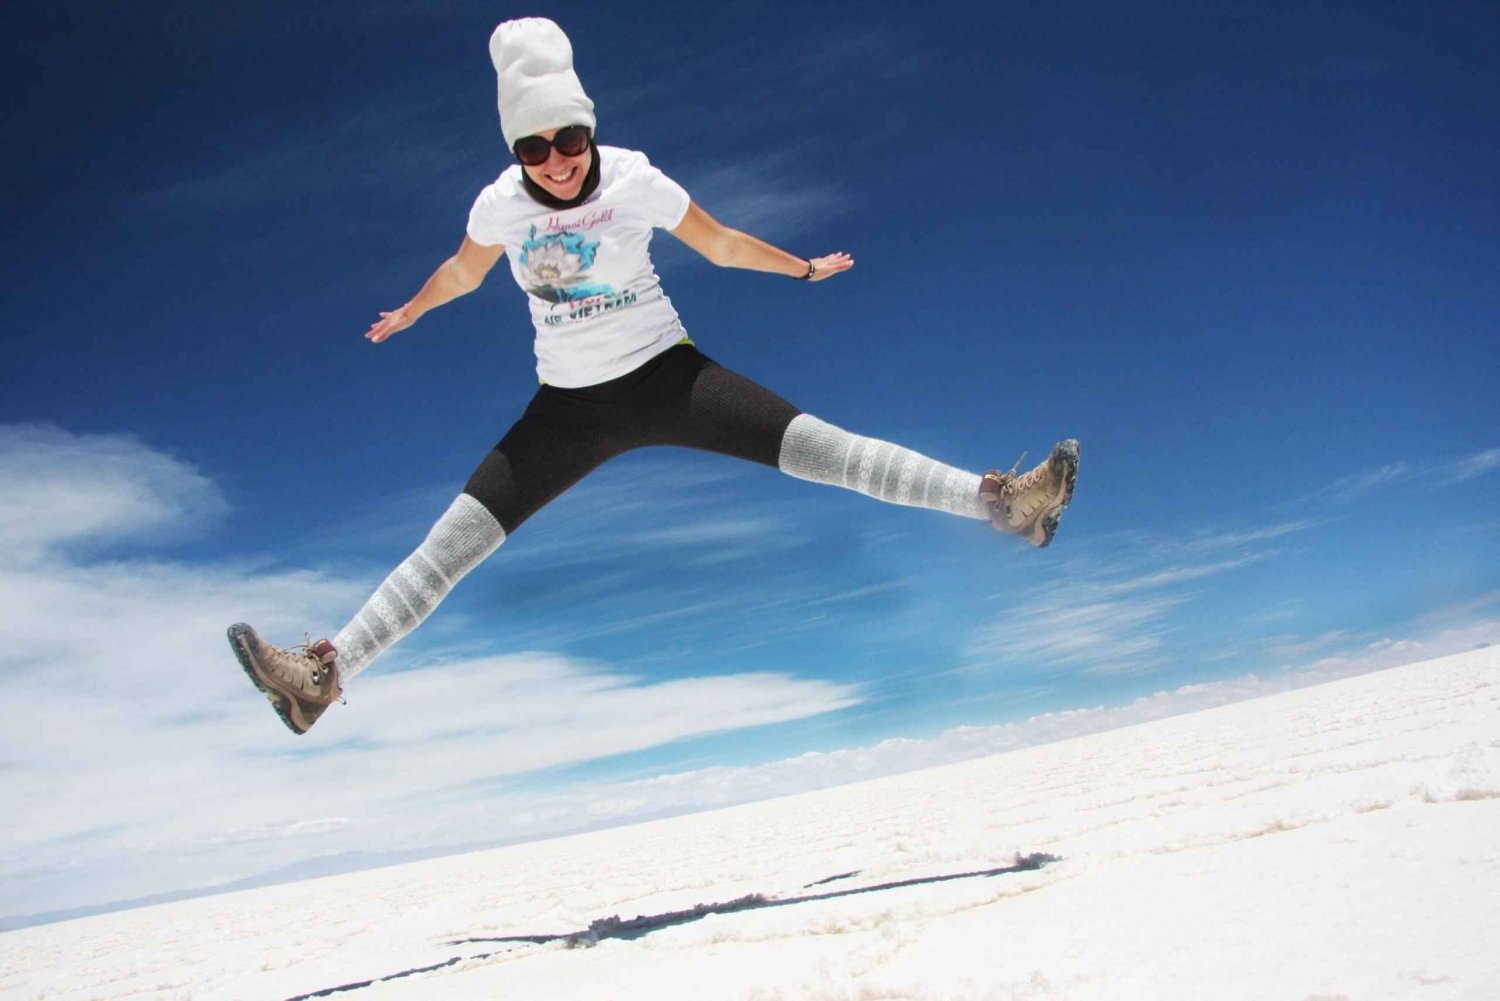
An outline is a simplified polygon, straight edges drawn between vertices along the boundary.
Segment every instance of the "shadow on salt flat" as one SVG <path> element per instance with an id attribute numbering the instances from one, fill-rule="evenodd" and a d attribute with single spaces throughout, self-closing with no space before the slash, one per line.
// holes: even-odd
<path id="1" fill-rule="evenodd" d="M 1019 854 L 1011 865 L 983 870 L 910 879 L 794 897 L 768 897 L 762 894 L 751 894 L 726 902 L 697 905 L 690 909 L 625 919 L 615 916 L 594 920 L 586 930 L 569 933 L 467 938 L 449 941 L 447 945 L 500 944 L 515 946 L 563 943 L 569 948 L 590 947 L 606 939 L 634 940 L 650 933 L 696 921 L 713 914 L 723 914 L 785 906 L 966 879 L 986 878 L 1037 870 L 1061 859 L 1046 853 Z M 440 963 L 406 970 L 369 980 L 346 984 L 296 996 L 287 1001 L 302 1001 L 365 988 L 381 983 L 448 968 L 464 961 L 485 959 L 511 950 L 506 949 L 469 956 L 456 956 Z M 858 870 L 829 877 L 803 886 L 807 889 L 859 875 Z"/>
<path id="2" fill-rule="evenodd" d="M 816 886 L 824 885 L 859 875 L 861 871 L 856 870 L 850 872 L 838 874 L 804 885 L 803 889 L 809 889 Z"/>

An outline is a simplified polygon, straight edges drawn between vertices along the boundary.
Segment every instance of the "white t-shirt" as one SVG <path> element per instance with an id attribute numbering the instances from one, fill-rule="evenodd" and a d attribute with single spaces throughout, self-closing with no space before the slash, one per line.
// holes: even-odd
<path id="1" fill-rule="evenodd" d="M 511 166 L 481 192 L 470 211 L 467 236 L 478 244 L 505 247 L 514 279 L 528 295 L 535 336 L 538 375 L 545 384 L 566 388 L 590 386 L 624 375 L 686 338 L 686 332 L 656 276 L 648 250 L 654 227 L 674 229 L 687 213 L 690 198 L 684 189 L 650 164 L 644 153 L 600 145 L 600 180 L 597 189 L 578 207 L 554 210 L 535 201 L 524 189 L 520 165 Z"/>

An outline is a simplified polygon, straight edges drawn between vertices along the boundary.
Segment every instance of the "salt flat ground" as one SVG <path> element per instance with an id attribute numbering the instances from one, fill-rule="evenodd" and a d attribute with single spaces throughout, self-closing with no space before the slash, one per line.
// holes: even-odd
<path id="1" fill-rule="evenodd" d="M 1489 649 L 979 760 L 779 800 L 579 836 L 26 929 L 0 936 L 0 995 L 19 998 L 289 998 L 342 987 L 332 998 L 827 999 L 1174 999 L 1331 1001 L 1500 999 L 1500 650 Z M 582 947 L 563 938 L 611 916 L 653 918 Z M 1017 852 L 1060 856 L 1042 869 L 1015 870 Z M 742 909 L 694 917 L 676 912 L 739 899 Z"/>

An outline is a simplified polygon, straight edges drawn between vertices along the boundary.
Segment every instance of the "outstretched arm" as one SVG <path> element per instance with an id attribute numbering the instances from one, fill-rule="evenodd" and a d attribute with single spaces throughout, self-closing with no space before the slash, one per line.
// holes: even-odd
<path id="1" fill-rule="evenodd" d="M 714 264 L 723 267 L 733 267 L 785 275 L 797 278 L 809 277 L 816 282 L 853 267 L 852 257 L 842 252 L 806 260 L 779 249 L 751 235 L 722 225 L 694 202 L 678 226 L 669 232 Z M 814 271 L 808 277 L 809 263 Z"/>
<path id="2" fill-rule="evenodd" d="M 396 310 L 381 313 L 381 319 L 364 335 L 371 342 L 380 343 L 395 333 L 410 327 L 426 312 L 478 288 L 504 251 L 504 246 L 487 246 L 475 243 L 466 236 L 456 254 L 440 265 L 416 296 Z"/>

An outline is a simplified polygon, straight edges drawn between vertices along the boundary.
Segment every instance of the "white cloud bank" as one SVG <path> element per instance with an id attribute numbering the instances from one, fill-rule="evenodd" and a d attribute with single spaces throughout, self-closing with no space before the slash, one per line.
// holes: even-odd
<path id="1" fill-rule="evenodd" d="M 523 773 L 595 760 L 715 732 L 804 718 L 856 705 L 861 697 L 853 687 L 771 671 L 652 682 L 543 653 L 457 659 L 424 670 L 365 675 L 347 693 L 359 712 L 337 707 L 304 739 L 289 734 L 240 671 L 223 638 L 226 625 L 244 619 L 278 639 L 300 637 L 304 623 L 343 621 L 377 582 L 259 566 L 100 556 L 102 545 L 159 540 L 202 529 L 229 509 L 218 489 L 195 469 L 126 435 L 76 435 L 49 426 L 0 426 L 0 698 L 9 710 L 0 742 L 0 786 L 8 817 L 0 851 L 0 913 L 35 912 L 220 882 L 339 851 L 409 849 L 423 844 L 505 840 L 505 829 L 469 827 L 438 804 L 480 800 Z"/>
<path id="2" fill-rule="evenodd" d="M 228 507 L 216 487 L 190 467 L 124 436 L 76 436 L 47 425 L 0 425 L 0 554 L 8 565 L 29 562 L 66 543 L 137 538 L 165 531 L 178 532 L 223 513 Z"/>

